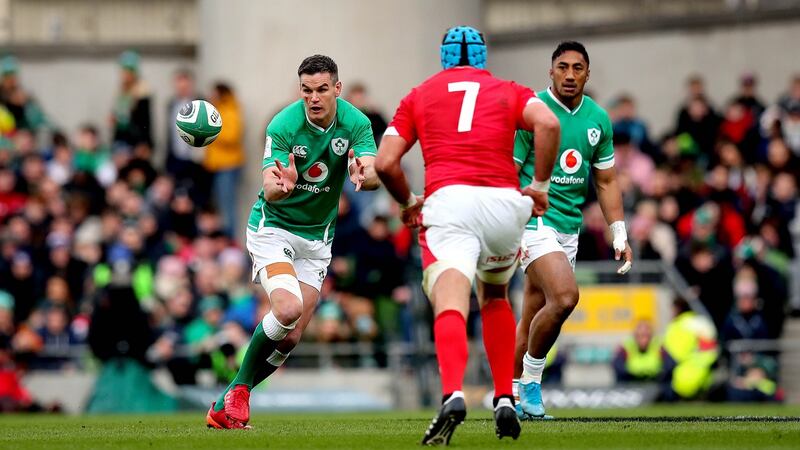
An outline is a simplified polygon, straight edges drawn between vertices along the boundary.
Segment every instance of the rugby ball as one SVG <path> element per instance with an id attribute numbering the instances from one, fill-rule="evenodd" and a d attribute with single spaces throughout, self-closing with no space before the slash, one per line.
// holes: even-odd
<path id="1" fill-rule="evenodd" d="M 189 145 L 196 147 L 203 147 L 208 145 L 216 139 L 222 128 L 222 120 L 220 114 L 212 104 L 203 100 L 196 100 L 187 103 L 181 108 L 176 117 L 176 126 L 179 136 Z"/>

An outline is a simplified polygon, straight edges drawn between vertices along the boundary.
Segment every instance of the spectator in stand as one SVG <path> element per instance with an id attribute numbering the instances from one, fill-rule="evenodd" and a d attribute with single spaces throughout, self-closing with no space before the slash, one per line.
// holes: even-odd
<path id="1" fill-rule="evenodd" d="M 719 129 L 720 138 L 728 141 L 738 146 L 748 162 L 756 162 L 758 155 L 757 153 L 760 142 L 760 138 L 756 113 L 745 103 L 737 100 L 730 103 L 727 107 Z"/>
<path id="2" fill-rule="evenodd" d="M 720 328 L 732 305 L 733 299 L 732 287 L 730 281 L 734 274 L 730 253 L 726 248 L 715 241 L 717 222 L 718 218 L 715 213 L 715 209 L 710 207 L 704 207 L 696 212 L 690 240 L 684 243 L 679 252 L 675 265 L 710 313 L 715 324 Z"/>
<path id="3" fill-rule="evenodd" d="M 57 232 L 51 232 L 47 237 L 46 244 L 49 251 L 47 265 L 45 271 L 47 279 L 53 276 L 58 276 L 68 281 L 69 287 L 69 298 L 81 298 L 83 294 L 84 283 L 86 275 L 86 264 L 74 258 L 71 253 L 72 244 L 70 235 L 65 233 Z"/>
<path id="4" fill-rule="evenodd" d="M 9 293 L 13 296 L 15 303 L 14 314 L 15 312 L 15 323 L 20 323 L 27 319 L 35 306 L 36 301 L 41 297 L 42 290 L 35 275 L 31 257 L 30 254 L 24 251 L 16 251 L 13 255 L 11 259 L 9 272 L 4 275 L 4 285 Z"/>
<path id="5" fill-rule="evenodd" d="M 9 168 L 0 166 L 0 223 L 3 223 L 7 217 L 11 216 L 21 211 L 25 204 L 27 197 L 23 194 L 14 190 L 17 180 L 15 173 Z"/>
<path id="6" fill-rule="evenodd" d="M 636 213 L 630 223 L 630 232 L 631 244 L 640 259 L 662 260 L 671 264 L 675 260 L 677 252 L 677 241 L 674 232 L 670 226 L 659 221 L 658 216 L 658 206 L 654 200 L 645 200 L 637 204 Z"/>
<path id="7" fill-rule="evenodd" d="M 750 211 L 752 207 L 752 193 L 756 183 L 756 172 L 754 168 L 745 161 L 739 149 L 735 144 L 725 141 L 721 141 L 717 148 L 717 152 L 719 164 L 727 170 L 727 187 L 734 192 L 737 198 L 738 209 L 743 212 Z"/>
<path id="8" fill-rule="evenodd" d="M 45 369 L 51 370 L 64 368 L 70 365 L 71 357 L 70 351 L 73 346 L 79 343 L 78 339 L 72 331 L 70 327 L 70 320 L 68 312 L 64 306 L 54 304 L 44 305 L 44 324 L 36 330 L 41 338 L 43 345 L 40 356 L 36 357 L 32 363 L 32 368 Z"/>
<path id="9" fill-rule="evenodd" d="M 762 134 L 770 138 L 782 137 L 786 144 L 796 157 L 800 157 L 800 73 L 792 78 L 788 92 L 781 96 L 777 104 L 769 107 L 761 117 L 761 126 Z"/>
<path id="10" fill-rule="evenodd" d="M 725 342 L 740 339 L 768 339 L 770 334 L 765 321 L 760 311 L 756 273 L 750 267 L 745 267 L 738 272 L 734 281 L 735 306 L 728 316 L 721 330 L 721 339 Z"/>
<path id="11" fill-rule="evenodd" d="M 346 100 L 365 114 L 370 119 L 373 134 L 377 145 L 379 144 L 387 125 L 387 123 L 383 116 L 372 103 L 366 85 L 358 82 L 351 84 L 347 95 Z"/>
<path id="12" fill-rule="evenodd" d="M 752 112 L 757 121 L 765 109 L 764 103 L 759 99 L 756 91 L 757 87 L 757 79 L 754 73 L 747 72 L 742 74 L 739 81 L 739 90 L 734 99 L 733 102 L 742 104 L 743 105 Z"/>
<path id="13" fill-rule="evenodd" d="M 634 186 L 638 191 L 649 195 L 651 191 L 651 185 L 655 169 L 655 166 L 652 159 L 635 146 L 629 135 L 615 132 L 613 137 L 614 147 L 615 166 L 618 172 L 627 174 Z M 625 189 L 622 193 L 627 193 Z"/>
<path id="14" fill-rule="evenodd" d="M 726 387 L 726 400 L 733 402 L 767 402 L 782 401 L 783 393 L 777 384 L 778 365 L 775 359 L 766 355 L 748 352 L 735 354 L 731 370 L 732 376 Z"/>
<path id="15" fill-rule="evenodd" d="M 207 147 L 203 164 L 205 170 L 209 172 L 213 179 L 212 185 L 215 206 L 220 211 L 223 221 L 223 231 L 228 237 L 233 237 L 238 230 L 237 223 L 237 218 L 239 207 L 238 192 L 241 176 L 241 172 L 244 161 L 243 124 L 238 100 L 230 86 L 222 82 L 218 82 L 214 84 L 210 99 L 222 116 L 224 126 L 215 141 Z"/>
<path id="16" fill-rule="evenodd" d="M 73 160 L 73 152 L 65 136 L 60 133 L 53 134 L 53 146 L 50 159 L 47 163 L 47 175 L 49 179 L 61 186 L 65 185 L 73 176 L 74 165 Z"/>
<path id="17" fill-rule="evenodd" d="M 657 381 L 664 377 L 664 360 L 667 356 L 662 347 L 660 338 L 654 336 L 652 324 L 646 320 L 642 320 L 637 323 L 632 336 L 628 337 L 616 351 L 612 364 L 618 382 L 643 381 Z"/>
<path id="18" fill-rule="evenodd" d="M 146 82 L 140 78 L 140 58 L 139 54 L 128 49 L 120 55 L 119 61 L 121 72 L 120 90 L 115 100 L 110 119 L 112 124 L 114 145 L 123 148 L 130 150 L 136 145 L 143 142 L 149 145 L 153 144 L 152 137 L 150 103 L 150 89 Z"/>
<path id="19" fill-rule="evenodd" d="M 184 330 L 184 337 L 186 342 L 190 345 L 202 347 L 207 350 L 213 347 L 212 339 L 219 330 L 222 322 L 224 311 L 223 299 L 218 296 L 213 295 L 202 297 L 198 303 L 198 311 L 200 315 L 186 326 Z"/>
<path id="20" fill-rule="evenodd" d="M 19 82 L 18 74 L 19 70 L 19 63 L 15 57 L 9 55 L 0 59 L 0 103 L 13 117 L 14 127 L 18 130 L 31 130 L 35 131 L 47 125 L 47 119 L 43 111 L 35 100 L 24 90 Z"/>
<path id="21" fill-rule="evenodd" d="M 116 171 L 111 161 L 111 153 L 109 148 L 100 141 L 97 128 L 89 124 L 80 127 L 76 140 L 76 147 L 74 157 L 74 169 L 78 172 L 86 172 L 92 175 L 101 185 L 106 186 L 110 185 L 116 178 Z"/>
<path id="22" fill-rule="evenodd" d="M 770 339 L 778 338 L 782 332 L 784 320 L 786 319 L 786 306 L 789 296 L 788 279 L 787 274 L 776 269 L 774 251 L 769 248 L 760 237 L 748 237 L 736 248 L 736 263 L 738 267 L 751 269 L 757 276 L 758 294 L 763 302 L 761 309 L 766 323 Z"/>
<path id="23" fill-rule="evenodd" d="M 697 144 L 703 154 L 710 155 L 713 151 L 719 130 L 720 119 L 707 99 L 703 79 L 697 75 L 689 77 L 687 83 L 688 93 L 686 101 L 679 111 L 676 126 L 676 134 L 688 133 Z"/>
<path id="24" fill-rule="evenodd" d="M 621 94 L 614 102 L 610 112 L 613 123 L 613 130 L 615 135 L 624 134 L 630 137 L 630 141 L 632 145 L 638 148 L 656 162 L 661 162 L 662 158 L 658 148 L 653 145 L 650 139 L 646 123 L 638 116 L 635 102 L 632 96 L 625 94 Z"/>
<path id="25" fill-rule="evenodd" d="M 790 81 L 790 85 L 788 91 L 779 98 L 777 105 L 781 110 L 785 111 L 789 111 L 792 107 L 794 105 L 800 102 L 800 74 L 795 74 Z"/>
<path id="26" fill-rule="evenodd" d="M 190 70 L 183 68 L 175 72 L 173 79 L 173 97 L 169 100 L 167 110 L 167 150 L 165 166 L 168 174 L 172 176 L 177 185 L 181 186 L 188 190 L 193 200 L 202 206 L 207 202 L 209 190 L 208 176 L 201 164 L 204 156 L 204 151 L 190 146 L 181 139 L 175 126 L 175 118 L 182 107 L 193 100 L 201 98 L 196 91 L 194 76 Z M 223 116 L 224 128 L 229 125 Z"/>

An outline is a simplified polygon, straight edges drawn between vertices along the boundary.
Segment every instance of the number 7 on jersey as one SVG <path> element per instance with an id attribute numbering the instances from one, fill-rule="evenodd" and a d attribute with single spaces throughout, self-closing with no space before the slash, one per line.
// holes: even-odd
<path id="1" fill-rule="evenodd" d="M 464 92 L 458 124 L 457 132 L 469 132 L 472 128 L 472 122 L 478 94 L 480 87 L 480 82 L 463 81 L 461 82 L 456 82 L 448 83 L 448 92 Z"/>

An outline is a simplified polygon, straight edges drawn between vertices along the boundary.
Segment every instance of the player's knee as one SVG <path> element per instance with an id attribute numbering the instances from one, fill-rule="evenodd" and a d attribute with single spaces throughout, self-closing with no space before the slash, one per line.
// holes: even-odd
<path id="1" fill-rule="evenodd" d="M 301 317 L 303 308 L 302 303 L 293 295 L 287 293 L 285 297 L 281 299 L 272 299 L 272 311 L 276 318 L 281 324 L 285 325 L 295 324 Z"/>
<path id="2" fill-rule="evenodd" d="M 554 297 L 554 303 L 559 316 L 564 320 L 570 315 L 577 305 L 579 298 L 579 293 L 577 287 L 574 288 L 570 287 L 568 288 L 560 289 Z"/>

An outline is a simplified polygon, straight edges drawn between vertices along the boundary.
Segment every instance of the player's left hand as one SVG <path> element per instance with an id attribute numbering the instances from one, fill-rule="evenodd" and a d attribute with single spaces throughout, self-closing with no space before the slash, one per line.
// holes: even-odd
<path id="1" fill-rule="evenodd" d="M 633 261 L 633 255 L 632 250 L 630 246 L 627 241 L 624 241 L 624 247 L 618 243 L 614 243 L 615 255 L 615 260 L 619 261 L 622 258 L 624 261 L 623 265 L 617 270 L 617 274 L 623 275 L 627 273 L 632 267 Z"/>
<path id="2" fill-rule="evenodd" d="M 421 214 L 424 201 L 424 196 L 416 196 L 416 203 L 411 206 L 402 210 L 401 215 L 402 220 L 405 225 L 410 228 L 418 228 L 422 226 L 422 214 Z"/>
<path id="3" fill-rule="evenodd" d="M 355 157 L 354 149 L 350 149 L 348 155 L 348 168 L 350 180 L 355 186 L 355 191 L 360 191 L 362 184 L 366 179 L 365 171 L 365 167 L 362 163 L 360 158 Z"/>

